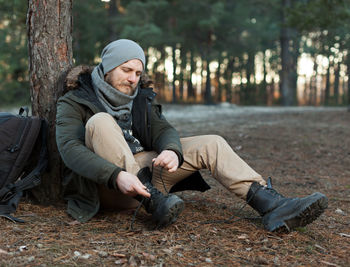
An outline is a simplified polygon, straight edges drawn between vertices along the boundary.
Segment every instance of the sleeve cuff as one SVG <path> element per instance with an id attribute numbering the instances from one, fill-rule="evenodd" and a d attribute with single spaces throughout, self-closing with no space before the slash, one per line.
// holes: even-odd
<path id="1" fill-rule="evenodd" d="M 113 172 L 108 181 L 108 184 L 107 185 L 109 189 L 117 189 L 118 187 L 116 181 L 116 179 L 120 172 L 124 170 L 120 168 L 115 168 L 117 169 Z"/>
<path id="2" fill-rule="evenodd" d="M 179 163 L 178 167 L 179 167 L 183 164 L 184 160 L 183 156 L 179 151 L 172 149 L 167 149 L 170 150 L 176 153 L 178 157 Z"/>

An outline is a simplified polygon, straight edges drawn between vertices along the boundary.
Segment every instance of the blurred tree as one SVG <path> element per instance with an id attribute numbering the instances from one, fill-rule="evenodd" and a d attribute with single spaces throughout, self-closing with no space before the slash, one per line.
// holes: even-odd
<path id="1" fill-rule="evenodd" d="M 281 83 L 280 88 L 282 99 L 282 104 L 285 106 L 297 105 L 296 92 L 296 71 L 297 63 L 295 59 L 297 59 L 299 54 L 298 47 L 298 39 L 296 30 L 292 28 L 288 25 L 287 20 L 289 10 L 293 9 L 293 4 L 296 3 L 292 0 L 282 0 L 281 13 L 281 33 L 280 37 L 281 55 L 281 70 L 280 75 Z M 293 53 L 297 55 L 293 57 Z"/>
<path id="2" fill-rule="evenodd" d="M 324 103 L 335 104 L 347 100 L 345 92 L 349 90 L 343 75 L 350 76 L 349 59 L 349 26 L 350 2 L 346 0 L 283 0 L 252 0 L 242 1 L 220 0 L 112 0 L 108 2 L 92 0 L 75 0 L 73 4 L 73 47 L 75 64 L 96 64 L 102 49 L 109 41 L 119 38 L 130 38 L 141 44 L 145 51 L 147 59 L 147 72 L 153 76 L 160 96 L 167 99 L 186 101 L 202 101 L 204 96 L 206 103 L 222 100 L 244 104 L 257 104 L 276 103 L 276 97 L 280 96 L 286 105 L 296 105 L 297 65 L 301 53 L 307 53 L 316 64 L 319 55 L 329 58 L 329 72 L 319 72 L 315 64 L 313 77 L 307 79 L 307 96 L 309 103 L 316 103 L 315 96 L 321 94 Z M 0 9 L 5 12 L 0 13 L 0 104 L 14 99 L 28 99 L 28 94 L 24 88 L 28 87 L 26 43 L 24 24 L 26 7 L 21 0 L 8 1 L 0 0 Z M 318 76 L 329 81 L 320 88 Z M 279 94 L 275 90 L 277 81 L 281 82 Z M 171 69 L 172 62 L 172 73 L 165 73 Z M 195 95 L 200 91 L 201 96 Z"/>
<path id="3" fill-rule="evenodd" d="M 72 12 L 74 28 L 73 33 L 73 51 L 75 64 L 78 65 L 83 64 L 92 65 L 96 64 L 96 59 L 100 54 L 104 46 L 109 42 L 111 37 L 117 34 L 116 19 L 110 13 L 114 14 L 115 5 L 114 6 L 115 1 L 111 1 L 110 5 L 111 7 L 103 2 L 94 0 L 75 0 L 73 3 L 73 10 Z"/>
<path id="4" fill-rule="evenodd" d="M 0 0 L 0 70 L 0 105 L 7 105 L 14 102 L 21 104 L 28 104 L 30 101 L 28 77 L 28 60 L 27 47 L 26 22 L 26 13 L 27 7 L 23 0 L 16 0 L 10 1 Z"/>
<path id="5" fill-rule="evenodd" d="M 109 38 L 109 41 L 113 41 L 118 39 L 118 34 L 119 34 L 117 25 L 117 21 L 120 14 L 119 9 L 123 9 L 123 7 L 121 5 L 120 0 L 112 0 L 107 3 L 109 3 L 108 8 L 108 22 L 107 26 Z"/>
<path id="6" fill-rule="evenodd" d="M 215 60 L 217 54 L 214 47 L 217 42 L 220 42 L 216 35 L 220 27 L 220 19 L 224 14 L 224 1 L 220 1 L 204 0 L 199 2 L 194 0 L 187 1 L 181 0 L 179 5 L 180 11 L 179 10 L 178 29 L 174 32 L 179 36 L 181 36 L 181 44 L 182 53 L 184 54 L 188 51 L 190 59 L 189 67 L 188 79 L 191 79 L 194 69 L 195 64 L 194 60 L 198 56 L 205 67 L 205 78 L 204 99 L 205 103 L 209 104 L 213 103 L 211 77 L 210 63 Z M 187 80 L 189 96 L 194 97 L 194 93 L 192 81 Z M 187 71 L 183 69 L 182 71 Z"/>
<path id="7" fill-rule="evenodd" d="M 311 1 L 299 1 L 290 12 L 288 19 L 288 24 L 296 28 L 305 36 L 313 41 L 313 45 L 319 48 L 315 53 L 316 54 L 327 56 L 329 62 L 327 70 L 324 92 L 324 104 L 337 104 L 340 98 L 339 93 L 340 68 L 342 63 L 347 66 L 346 56 L 350 53 L 350 2 L 346 0 L 313 0 Z M 331 71 L 333 69 L 334 75 L 333 92 L 331 92 Z M 350 77 L 350 68 L 347 67 L 347 72 L 348 80 Z M 349 86 L 346 86 L 349 91 Z M 347 99 L 343 97 L 342 99 Z"/>
<path id="8" fill-rule="evenodd" d="M 146 70 L 148 74 L 152 74 L 156 79 L 155 83 L 160 91 L 160 95 L 163 95 L 162 89 L 164 88 L 166 76 L 165 71 L 165 61 L 168 55 L 165 50 L 166 46 L 172 46 L 176 43 L 168 25 L 170 20 L 169 15 L 169 3 L 165 0 L 137 1 L 128 1 L 125 5 L 125 12 L 118 18 L 117 23 L 120 33 L 120 37 L 134 40 L 142 46 L 146 54 Z M 156 58 L 152 58 L 153 66 L 153 70 L 148 70 L 148 66 L 150 62 L 148 50 L 152 47 L 155 50 L 153 56 Z M 158 73 L 158 69 L 162 67 L 162 73 Z M 173 84 L 175 84 L 175 80 L 173 80 Z M 157 50 L 160 53 L 155 53 Z M 173 85 L 173 92 L 175 89 Z"/>

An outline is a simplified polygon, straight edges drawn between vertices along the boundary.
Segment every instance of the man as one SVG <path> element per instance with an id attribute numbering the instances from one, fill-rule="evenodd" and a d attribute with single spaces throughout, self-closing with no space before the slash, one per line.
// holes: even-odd
<path id="1" fill-rule="evenodd" d="M 239 157 L 234 152 L 224 139 L 219 136 L 211 135 L 180 138 L 175 130 L 163 117 L 160 106 L 154 100 L 155 94 L 149 86 L 149 81 L 142 76 L 145 66 L 145 56 L 141 47 L 133 41 L 124 39 L 112 42 L 103 49 L 101 56 L 102 62 L 92 70 L 80 67 L 73 69 L 67 77 L 67 93 L 58 100 L 56 127 L 56 138 L 59 151 L 68 170 L 64 180 L 66 187 L 65 197 L 68 201 L 68 213 L 80 222 L 85 222 L 94 216 L 101 207 L 113 210 L 135 208 L 140 202 L 151 215 L 157 225 L 164 226 L 174 223 L 184 208 L 183 200 L 171 193 L 187 189 L 204 191 L 209 188 L 200 175 L 198 169 L 209 169 L 211 173 L 220 183 L 237 196 L 243 199 L 261 215 L 264 226 L 268 231 L 289 230 L 303 226 L 315 220 L 327 207 L 327 199 L 322 193 L 316 193 L 304 198 L 286 198 L 279 194 Z"/>

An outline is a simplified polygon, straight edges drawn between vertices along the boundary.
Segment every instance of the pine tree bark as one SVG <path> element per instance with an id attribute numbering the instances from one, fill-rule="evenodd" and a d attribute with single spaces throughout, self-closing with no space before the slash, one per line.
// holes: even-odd
<path id="1" fill-rule="evenodd" d="M 49 159 L 49 171 L 43 175 L 41 185 L 33 191 L 34 196 L 42 203 L 52 203 L 60 199 L 61 193 L 61 167 L 62 165 L 57 148 L 55 138 L 55 128 L 56 106 L 57 99 L 62 95 L 64 83 L 64 78 L 67 71 L 72 65 L 72 0 L 28 0 L 27 26 L 29 59 L 29 71 L 30 87 L 32 106 L 32 113 L 46 119 L 49 125 L 48 141 Z"/>

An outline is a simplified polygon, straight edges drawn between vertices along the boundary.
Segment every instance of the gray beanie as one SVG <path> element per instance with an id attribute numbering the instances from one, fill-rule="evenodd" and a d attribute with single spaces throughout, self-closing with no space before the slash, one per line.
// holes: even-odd
<path id="1" fill-rule="evenodd" d="M 104 75 L 116 67 L 130 60 L 135 59 L 139 59 L 143 64 L 143 68 L 145 68 L 145 57 L 143 49 L 135 42 L 131 40 L 125 39 L 122 39 L 111 42 L 102 51 L 101 55 L 103 70 Z"/>

